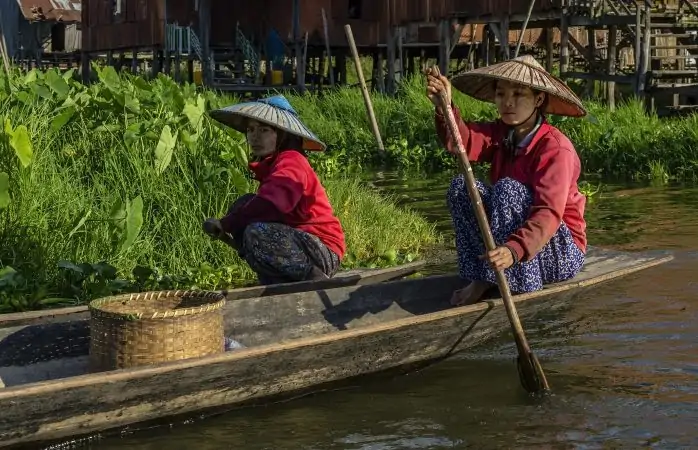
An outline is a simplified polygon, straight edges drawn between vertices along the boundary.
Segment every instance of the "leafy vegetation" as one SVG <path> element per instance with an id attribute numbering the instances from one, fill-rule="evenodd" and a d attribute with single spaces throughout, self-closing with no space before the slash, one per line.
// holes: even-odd
<path id="1" fill-rule="evenodd" d="M 377 145 L 369 125 L 360 89 L 339 89 L 325 93 L 321 99 L 309 94 L 289 98 L 304 120 L 331 148 L 330 152 L 313 156 L 315 164 L 327 170 L 352 168 L 356 170 L 382 162 L 392 167 L 425 171 L 452 169 L 455 161 L 441 149 L 434 131 L 433 108 L 425 94 L 425 84 L 422 75 L 405 79 L 396 98 L 373 94 L 372 101 L 387 153 L 383 157 L 376 151 Z M 698 115 L 693 115 L 681 118 L 663 119 L 646 113 L 640 101 L 627 98 L 612 113 L 605 105 L 594 101 L 584 101 L 590 113 L 586 118 L 578 119 L 551 116 L 549 120 L 568 135 L 577 148 L 587 175 L 607 178 L 641 180 L 697 180 L 698 174 Z M 454 90 L 454 100 L 466 120 L 489 120 L 496 118 L 496 111 L 492 105 L 475 100 Z"/>
<path id="2" fill-rule="evenodd" d="M 74 80 L 72 72 L 33 71 L 3 79 L 0 89 L 0 115 L 3 125 L 0 143 L 0 313 L 76 303 L 117 292 L 190 287 L 211 288 L 245 284 L 253 280 L 253 274 L 230 248 L 205 236 L 200 226 L 206 217 L 221 216 L 236 197 L 257 187 L 247 172 L 247 148 L 242 135 L 209 119 L 205 111 L 229 104 L 232 100 L 207 91 L 198 92 L 193 85 L 181 86 L 162 76 L 150 81 L 130 76 L 120 76 L 111 68 L 95 68 L 100 82 L 85 86 Z M 432 226 L 414 213 L 398 208 L 391 199 L 381 197 L 350 178 L 330 177 L 332 170 L 325 170 L 327 191 L 345 228 L 349 247 L 344 267 L 393 265 L 416 257 L 423 248 L 439 241 Z"/>

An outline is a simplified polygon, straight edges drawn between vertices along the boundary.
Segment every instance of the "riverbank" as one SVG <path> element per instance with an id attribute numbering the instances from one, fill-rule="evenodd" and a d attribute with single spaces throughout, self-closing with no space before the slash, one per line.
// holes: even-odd
<path id="1" fill-rule="evenodd" d="M 207 117 L 205 111 L 229 103 L 209 91 L 199 95 L 193 86 L 180 87 L 165 77 L 147 83 L 139 78 L 120 78 L 110 67 L 100 72 L 101 82 L 88 87 L 54 71 L 12 77 L 10 86 L 0 82 L 0 115 L 4 122 L 0 150 L 0 313 L 79 303 L 116 292 L 195 287 L 210 289 L 252 282 L 253 274 L 231 249 L 204 236 L 200 225 L 208 217 L 220 217 L 236 197 L 257 188 L 246 171 L 247 151 L 243 136 L 219 126 Z M 380 195 L 351 177 L 341 178 L 324 175 L 328 194 L 345 230 L 348 248 L 343 268 L 389 266 L 419 257 L 426 247 L 436 244 L 440 239 L 433 226 L 417 214 L 396 206 L 395 200 Z"/>
<path id="2" fill-rule="evenodd" d="M 617 109 L 611 113 L 601 102 L 584 101 L 590 115 L 583 119 L 573 119 L 550 116 L 550 121 L 567 133 L 580 154 L 586 176 L 633 180 L 669 180 L 694 181 L 698 179 L 698 115 L 681 118 L 662 118 L 646 114 L 640 101 L 631 100 L 617 104 Z M 423 76 L 418 76 L 404 80 L 396 99 L 374 94 L 372 100 L 376 116 L 386 149 L 385 159 L 390 167 L 406 168 L 429 171 L 455 167 L 454 160 L 439 147 L 434 130 L 433 108 L 426 96 Z M 330 170 L 344 170 L 349 166 L 359 169 L 363 166 L 372 165 L 379 157 L 360 90 L 345 88 L 326 92 L 321 99 L 311 95 L 291 96 L 290 100 L 311 128 L 330 145 L 331 151 L 324 155 L 314 155 L 314 162 Z M 454 100 L 466 120 L 489 120 L 497 117 L 493 106 L 473 99 L 454 90 Z"/>

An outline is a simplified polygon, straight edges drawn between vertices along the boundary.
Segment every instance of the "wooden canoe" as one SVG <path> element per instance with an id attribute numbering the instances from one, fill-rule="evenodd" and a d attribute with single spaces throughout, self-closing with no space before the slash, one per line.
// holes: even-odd
<path id="1" fill-rule="evenodd" d="M 245 347 L 214 356 L 104 373 L 86 373 L 89 338 L 89 313 L 82 312 L 47 318 L 42 323 L 0 328 L 0 376 L 7 386 L 0 389 L 0 447 L 23 443 L 71 438 L 171 416 L 192 413 L 271 397 L 361 375 L 446 357 L 457 351 L 462 351 L 510 329 L 501 299 L 494 299 L 463 307 L 451 307 L 448 301 L 453 290 L 464 285 L 457 275 L 441 275 L 373 284 L 232 300 L 226 303 L 224 312 L 227 335 L 242 343 Z M 514 296 L 522 321 L 570 297 L 564 295 L 669 261 L 673 257 L 667 253 L 626 253 L 590 248 L 584 269 L 574 280 L 549 286 L 538 292 Z"/>
<path id="2" fill-rule="evenodd" d="M 359 286 L 399 279 L 416 273 L 425 266 L 426 261 L 420 260 L 392 267 L 376 269 L 356 269 L 340 271 L 332 279 L 284 283 L 269 285 L 258 285 L 221 291 L 225 295 L 227 300 L 232 300 L 293 293 L 349 286 Z M 16 313 L 0 314 L 0 327 L 5 327 L 40 323 L 49 317 L 54 318 L 88 311 L 86 304 L 81 306 L 67 307 Z"/>

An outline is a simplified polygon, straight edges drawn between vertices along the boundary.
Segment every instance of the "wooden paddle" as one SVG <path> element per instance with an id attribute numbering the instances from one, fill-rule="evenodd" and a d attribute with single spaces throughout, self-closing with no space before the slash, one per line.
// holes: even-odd
<path id="1" fill-rule="evenodd" d="M 496 276 L 498 285 L 509 320 L 513 331 L 518 352 L 517 364 L 522 385 L 529 392 L 536 393 L 550 389 L 542 368 L 537 358 L 530 349 L 521 324 L 514 304 L 506 277 L 503 270 L 496 270 Z M 495 250 L 496 246 L 479 192 L 475 183 L 475 178 L 450 105 L 443 91 L 439 97 L 442 110 L 444 114 L 453 140 L 457 145 L 459 165 L 465 179 L 468 192 L 487 251 Z M 438 77 L 440 73 L 438 66 L 433 66 L 431 70 Z"/>

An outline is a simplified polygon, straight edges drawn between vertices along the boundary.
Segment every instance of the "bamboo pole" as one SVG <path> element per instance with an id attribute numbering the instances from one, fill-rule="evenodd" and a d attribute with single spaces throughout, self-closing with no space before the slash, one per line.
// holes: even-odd
<path id="1" fill-rule="evenodd" d="M 376 139 L 380 153 L 384 155 L 385 151 L 375 116 L 370 96 L 365 81 L 361 64 L 352 31 L 351 27 L 348 23 L 345 27 L 345 33 L 352 52 L 353 57 L 361 87 L 365 104 L 374 135 Z"/>

